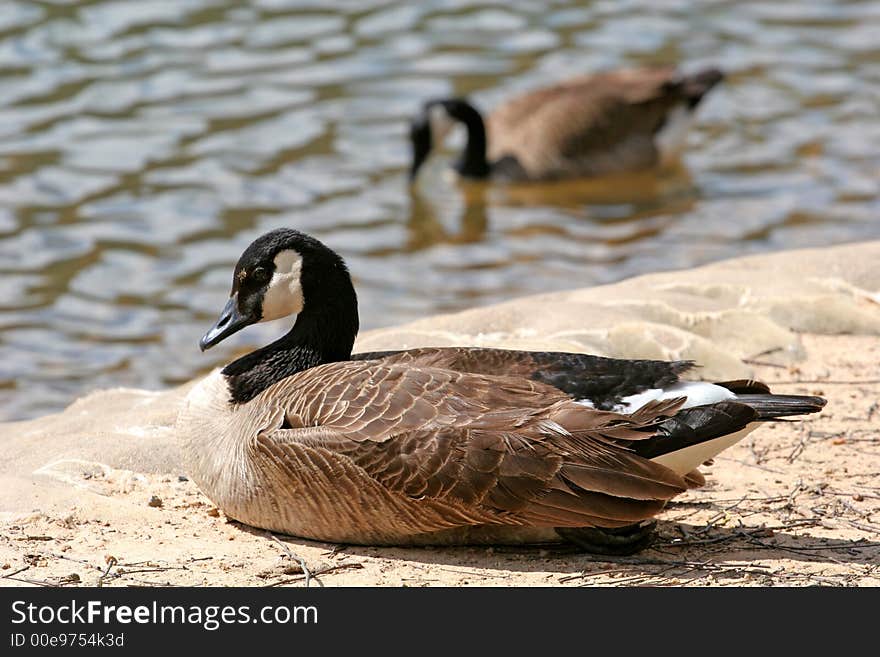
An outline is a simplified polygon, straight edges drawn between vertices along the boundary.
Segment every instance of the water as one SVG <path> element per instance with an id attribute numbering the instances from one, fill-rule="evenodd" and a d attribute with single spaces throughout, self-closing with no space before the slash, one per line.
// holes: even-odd
<path id="1" fill-rule="evenodd" d="M 0 23 L 0 419 L 25 418 L 57 410 L 88 390 L 116 385 L 159 388 L 179 383 L 285 330 L 281 323 L 254 327 L 204 355 L 196 341 L 213 322 L 228 293 L 232 266 L 246 243 L 268 228 L 285 225 L 311 232 L 347 257 L 359 291 L 364 329 L 537 292 L 605 283 L 648 271 L 687 267 L 740 254 L 879 238 L 878 175 L 880 143 L 880 2 L 509 2 L 452 0 L 412 3 L 366 0 L 336 1 L 110 0 L 3 1 Z M 593 69 L 652 63 L 681 64 L 686 70 L 717 63 L 730 77 L 702 105 L 682 169 L 661 175 L 513 188 L 453 184 L 443 176 L 444 158 L 434 158 L 414 193 L 407 188 L 407 121 L 425 97 L 469 93 L 483 109 L 516 92 Z"/>

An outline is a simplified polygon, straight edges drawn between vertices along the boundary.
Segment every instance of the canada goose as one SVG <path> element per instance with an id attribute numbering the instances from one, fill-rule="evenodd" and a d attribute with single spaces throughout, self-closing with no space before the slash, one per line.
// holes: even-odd
<path id="1" fill-rule="evenodd" d="M 636 171 L 670 164 L 680 156 L 695 109 L 705 94 L 724 77 L 719 70 L 711 68 L 687 76 L 669 68 L 642 68 L 619 70 L 578 77 L 516 97 L 494 110 L 486 122 L 475 107 L 463 98 L 435 99 L 424 104 L 421 114 L 411 124 L 410 135 L 413 151 L 410 179 L 414 179 L 435 144 L 439 144 L 457 121 L 467 128 L 467 141 L 463 152 L 453 168 L 462 177 L 477 179 L 491 178 L 512 181 L 530 181 L 593 176 Z"/>
<path id="2" fill-rule="evenodd" d="M 770 394 L 766 386 L 753 380 L 713 384 L 678 380 L 693 363 L 613 359 L 581 354 L 474 348 L 428 348 L 350 355 L 359 324 L 355 290 L 343 258 L 317 240 L 293 229 L 277 229 L 258 238 L 244 251 L 234 269 L 231 294 L 217 322 L 199 341 L 203 351 L 251 324 L 297 313 L 293 328 L 280 339 L 215 370 L 191 389 L 176 422 L 187 472 L 206 495 L 231 518 L 267 530 L 319 540 L 359 544 L 512 543 L 558 541 L 562 535 L 593 551 L 633 551 L 650 538 L 650 521 L 673 496 L 704 482 L 696 467 L 742 438 L 762 420 L 820 411 L 826 401 L 819 397 Z"/>

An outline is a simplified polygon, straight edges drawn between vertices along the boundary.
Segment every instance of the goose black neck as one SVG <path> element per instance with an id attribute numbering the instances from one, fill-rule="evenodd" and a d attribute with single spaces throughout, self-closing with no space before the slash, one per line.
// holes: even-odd
<path id="1" fill-rule="evenodd" d="M 463 153 L 454 168 L 461 176 L 473 178 L 487 178 L 490 173 L 490 167 L 487 158 L 487 141 L 485 125 L 481 114 L 471 105 L 464 101 L 459 101 L 454 111 L 455 118 L 465 125 L 467 132 L 467 141 Z"/>
<path id="2" fill-rule="evenodd" d="M 349 360 L 359 325 L 355 292 L 348 280 L 349 294 L 343 290 L 321 300 L 321 306 L 309 306 L 307 295 L 304 306 L 291 330 L 275 342 L 235 360 L 224 368 L 222 372 L 228 379 L 232 404 L 242 404 L 248 402 L 268 387 L 294 374 L 322 364 Z"/>

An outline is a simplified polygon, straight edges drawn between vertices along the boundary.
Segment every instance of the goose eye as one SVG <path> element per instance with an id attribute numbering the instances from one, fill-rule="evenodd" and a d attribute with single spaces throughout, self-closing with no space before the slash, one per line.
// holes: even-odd
<path id="1" fill-rule="evenodd" d="M 261 283 L 266 282 L 269 278 L 269 273 L 267 269 L 263 267 L 257 267 L 252 271 L 251 276 L 256 282 Z"/>

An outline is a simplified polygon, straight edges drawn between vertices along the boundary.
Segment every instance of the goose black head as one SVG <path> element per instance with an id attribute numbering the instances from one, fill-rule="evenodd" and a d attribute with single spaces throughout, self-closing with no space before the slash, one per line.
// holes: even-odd
<path id="1" fill-rule="evenodd" d="M 421 113 L 410 125 L 410 136 L 413 152 L 413 157 L 410 173 L 410 182 L 414 181 L 420 168 L 428 157 L 434 145 L 440 144 L 457 123 L 463 124 L 467 131 L 467 142 L 463 153 L 455 168 L 462 175 L 475 178 L 483 178 L 489 175 L 489 166 L 486 159 L 486 134 L 483 119 L 478 110 L 466 100 L 462 98 L 447 98 L 427 101 L 424 105 Z"/>
<path id="2" fill-rule="evenodd" d="M 410 172 L 410 180 L 414 181 L 420 168 L 426 160 L 435 144 L 441 144 L 457 121 L 462 121 L 460 108 L 464 101 L 460 99 L 440 99 L 427 101 L 423 106 L 421 113 L 410 124 L 410 138 L 413 151 L 413 157 Z"/>
<path id="3" fill-rule="evenodd" d="M 298 320 L 312 310 L 312 315 L 324 308 L 326 312 L 340 312 L 345 315 L 354 315 L 354 331 L 357 332 L 357 301 L 348 270 L 342 258 L 315 238 L 292 229 L 280 228 L 260 236 L 245 249 L 235 266 L 230 297 L 215 324 L 202 338 L 199 343 L 202 352 L 249 325 L 297 314 Z"/>

